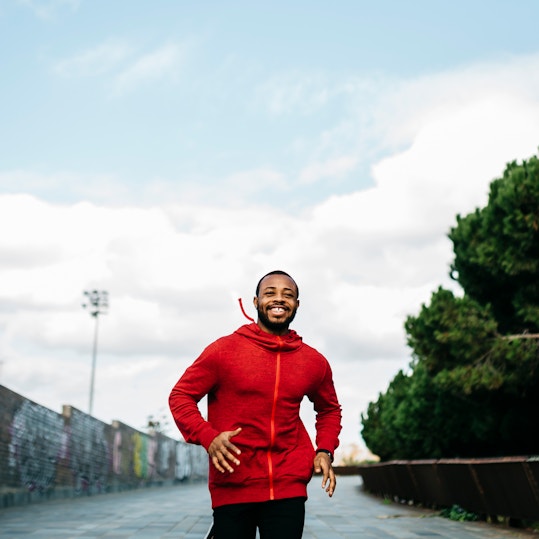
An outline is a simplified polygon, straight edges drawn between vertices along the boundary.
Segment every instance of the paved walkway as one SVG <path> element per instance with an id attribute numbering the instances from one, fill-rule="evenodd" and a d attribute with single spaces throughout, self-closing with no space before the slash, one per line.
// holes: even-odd
<path id="1" fill-rule="evenodd" d="M 38 539 L 104 538 L 112 539 L 203 539 L 211 523 L 211 513 L 206 483 L 197 483 L 167 487 L 147 489 L 118 494 L 110 494 L 81 499 L 58 500 L 22 507 L 0 509 L 0 537 L 14 539 L 25 538 Z M 537 535 L 516 530 L 479 523 L 457 522 L 439 517 L 437 512 L 413 508 L 383 501 L 365 494 L 360 489 L 360 477 L 339 477 L 336 493 L 332 499 L 327 498 L 320 486 L 320 479 L 315 476 L 310 486 L 304 539 L 424 539 L 503 539 L 508 538 L 529 539 Z"/>

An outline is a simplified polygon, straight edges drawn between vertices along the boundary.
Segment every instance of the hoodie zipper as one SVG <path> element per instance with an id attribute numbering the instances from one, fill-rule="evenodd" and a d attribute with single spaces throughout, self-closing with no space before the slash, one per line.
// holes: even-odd
<path id="1" fill-rule="evenodd" d="M 269 488 L 270 500 L 275 500 L 274 485 L 274 475 L 273 466 L 272 451 L 275 441 L 275 429 L 276 411 L 280 379 L 281 355 L 282 339 L 277 335 L 278 349 L 276 360 L 276 370 L 275 383 L 273 397 L 272 410 L 270 422 L 270 445 L 267 453 L 269 476 Z"/>

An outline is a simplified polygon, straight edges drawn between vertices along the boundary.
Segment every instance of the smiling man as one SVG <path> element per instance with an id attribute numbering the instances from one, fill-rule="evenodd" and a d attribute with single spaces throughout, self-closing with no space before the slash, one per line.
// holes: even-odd
<path id="1" fill-rule="evenodd" d="M 255 539 L 257 527 L 263 539 L 300 539 L 303 533 L 308 484 L 314 472 L 322 474 L 322 486 L 331 498 L 337 485 L 331 462 L 341 428 L 341 409 L 336 395 L 329 363 L 319 352 L 304 343 L 299 335 L 289 328 L 299 306 L 299 289 L 293 278 L 283 271 L 273 271 L 261 278 L 257 286 L 254 302 L 258 315 L 257 322 L 242 326 L 231 335 L 221 338 L 209 345 L 185 372 L 172 390 L 169 401 L 174 420 L 186 441 L 204 446 L 210 458 L 209 483 L 214 519 L 213 538 L 218 539 Z M 312 401 L 316 414 L 316 450 L 300 418 L 300 403 L 306 395 Z M 208 395 L 208 419 L 204 419 L 199 411 L 198 402 Z"/>
<path id="2" fill-rule="evenodd" d="M 254 305 L 258 313 L 258 323 L 259 327 L 268 333 L 279 335 L 285 335 L 288 331 L 288 327 L 295 317 L 299 304 L 299 290 L 295 282 L 288 274 L 278 271 L 269 273 L 261 279 L 257 286 L 254 300 Z"/>

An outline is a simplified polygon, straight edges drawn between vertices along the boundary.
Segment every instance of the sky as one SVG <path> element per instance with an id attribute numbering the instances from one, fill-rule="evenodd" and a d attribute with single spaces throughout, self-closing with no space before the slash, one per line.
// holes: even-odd
<path id="1" fill-rule="evenodd" d="M 400 370 L 408 373 L 412 355 L 403 326 L 407 316 L 415 316 L 440 285 L 462 293 L 448 275 L 453 253 L 447 235 L 457 218 L 487 204 L 490 181 L 501 176 L 507 163 L 536 156 L 539 143 L 539 4 L 534 0 L 379 1 L 207 2 L 119 0 L 0 0 L 0 384 L 60 413 L 63 403 L 88 412 L 95 319 L 82 307 L 84 290 L 107 290 L 110 310 L 99 317 L 93 415 L 106 422 L 118 420 L 143 430 L 150 416 L 161 421 L 169 436 L 180 437 L 168 413 L 167 397 L 176 380 L 210 342 L 248 322 L 238 307 L 242 297 L 248 315 L 255 316 L 252 300 L 257 279 L 274 268 L 290 272 L 300 286 L 301 306 L 292 328 L 329 359 L 343 412 L 340 458 L 363 447 L 360 417 Z M 311 434 L 313 415 L 306 401 L 301 412 Z"/>

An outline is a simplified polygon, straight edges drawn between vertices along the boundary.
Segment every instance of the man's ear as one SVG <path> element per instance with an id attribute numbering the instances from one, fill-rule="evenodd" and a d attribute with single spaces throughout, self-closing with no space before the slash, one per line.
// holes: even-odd
<path id="1" fill-rule="evenodd" d="M 255 309 L 258 309 L 258 299 L 256 295 L 253 299 L 253 304 L 255 307 Z"/>

